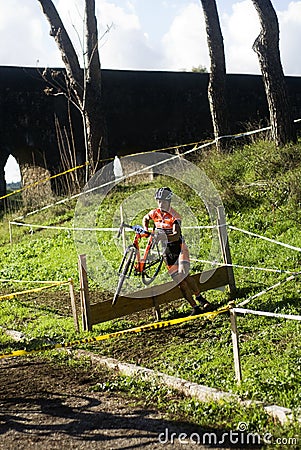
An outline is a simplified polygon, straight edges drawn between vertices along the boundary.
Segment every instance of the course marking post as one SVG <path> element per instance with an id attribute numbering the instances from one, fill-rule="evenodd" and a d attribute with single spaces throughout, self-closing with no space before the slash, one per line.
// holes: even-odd
<path id="1" fill-rule="evenodd" d="M 240 361 L 239 340 L 237 326 L 237 318 L 236 313 L 233 309 L 233 304 L 229 303 L 231 307 L 229 311 L 230 312 L 231 332 L 233 348 L 234 365 L 235 371 L 235 377 L 238 384 L 240 384 L 242 380 L 241 367 Z"/>
<path id="2" fill-rule="evenodd" d="M 74 322 L 74 324 L 76 332 L 79 332 L 79 325 L 77 312 L 75 300 L 74 283 L 72 278 L 69 278 L 69 288 L 71 304 L 72 311 Z"/>
<path id="3" fill-rule="evenodd" d="M 88 283 L 87 272 L 86 259 L 86 255 L 79 255 L 79 260 L 78 265 L 79 271 L 80 293 L 82 320 L 83 331 L 92 331 L 91 317 L 91 313 L 89 295 Z"/>
<path id="4" fill-rule="evenodd" d="M 154 295 L 153 300 L 155 316 L 156 321 L 161 321 L 162 317 L 161 316 L 161 312 L 160 307 L 155 296 Z"/>
<path id="5" fill-rule="evenodd" d="M 218 231 L 220 244 L 223 258 L 224 262 L 227 267 L 229 283 L 229 286 L 231 298 L 235 298 L 234 297 L 236 290 L 235 280 L 234 275 L 231 255 L 229 243 L 227 230 L 226 223 L 226 218 L 223 206 L 219 206 L 217 209 L 218 219 L 217 218 L 218 224 Z"/>
<path id="6" fill-rule="evenodd" d="M 11 246 L 13 241 L 12 240 L 12 225 L 10 221 L 9 222 L 9 230 L 10 242 Z"/>
<path id="7" fill-rule="evenodd" d="M 125 229 L 123 226 L 121 232 L 122 237 L 123 253 L 125 253 L 126 249 L 126 244 Z M 121 203 L 120 208 L 120 213 L 121 225 L 124 221 L 123 207 Z"/>

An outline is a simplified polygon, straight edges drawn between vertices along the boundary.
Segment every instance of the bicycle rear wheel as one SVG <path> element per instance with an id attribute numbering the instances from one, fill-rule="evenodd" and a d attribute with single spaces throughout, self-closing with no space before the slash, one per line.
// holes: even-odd
<path id="1" fill-rule="evenodd" d="M 124 282 L 127 277 L 129 277 L 132 271 L 135 262 L 136 256 L 136 250 L 134 246 L 129 246 L 126 250 L 119 268 L 119 279 L 117 287 L 112 301 L 112 305 L 115 305 L 117 301 L 122 288 Z"/>
<path id="2" fill-rule="evenodd" d="M 155 278 L 158 274 L 161 268 L 163 261 L 163 257 L 162 252 L 160 249 L 158 242 L 154 242 L 151 247 L 147 255 L 143 271 L 142 272 L 142 280 L 145 285 L 149 285 Z"/>

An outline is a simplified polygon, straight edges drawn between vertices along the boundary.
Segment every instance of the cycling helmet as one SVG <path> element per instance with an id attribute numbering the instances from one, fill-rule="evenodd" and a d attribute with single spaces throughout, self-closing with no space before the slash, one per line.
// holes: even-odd
<path id="1" fill-rule="evenodd" d="M 155 195 L 155 199 L 158 200 L 164 200 L 171 201 L 172 195 L 173 195 L 171 189 L 168 187 L 163 187 L 158 189 Z"/>

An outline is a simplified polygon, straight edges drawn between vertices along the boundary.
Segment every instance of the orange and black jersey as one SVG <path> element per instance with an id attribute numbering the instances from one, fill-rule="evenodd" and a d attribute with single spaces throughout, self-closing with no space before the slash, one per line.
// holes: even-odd
<path id="1" fill-rule="evenodd" d="M 148 214 L 149 219 L 153 220 L 156 228 L 159 229 L 163 230 L 165 232 L 167 236 L 173 232 L 173 228 L 174 224 L 178 223 L 179 226 L 181 226 L 181 222 L 182 220 L 180 215 L 172 208 L 170 208 L 168 212 L 164 211 L 160 211 L 162 210 L 158 208 L 157 209 L 151 210 Z"/>
<path id="2" fill-rule="evenodd" d="M 186 244 L 183 239 L 182 234 L 177 241 L 168 242 L 163 255 L 165 263 L 167 264 L 168 270 L 171 276 L 176 275 L 178 272 L 179 264 L 180 260 L 184 262 L 189 265 L 189 252 Z M 163 230 L 167 236 L 173 233 L 175 224 L 181 225 L 182 220 L 180 215 L 171 207 L 168 212 L 157 209 L 152 210 L 148 213 L 147 218 L 153 220 L 156 229 Z M 189 268 L 186 269 L 189 271 Z"/>

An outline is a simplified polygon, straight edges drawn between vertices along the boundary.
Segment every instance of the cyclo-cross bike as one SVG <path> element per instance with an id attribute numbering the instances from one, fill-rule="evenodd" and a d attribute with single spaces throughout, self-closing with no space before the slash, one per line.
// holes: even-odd
<path id="1" fill-rule="evenodd" d="M 118 284 L 113 298 L 112 305 L 115 305 L 117 301 L 125 279 L 130 277 L 132 273 L 135 275 L 141 275 L 144 284 L 149 285 L 155 278 L 158 274 L 162 265 L 163 259 L 162 241 L 158 237 L 158 230 L 150 232 L 145 230 L 139 225 L 132 226 L 124 223 L 122 223 L 118 232 L 117 237 L 120 237 L 123 228 L 130 228 L 136 233 L 132 244 L 127 247 L 124 253 L 124 255 L 118 270 L 119 276 Z M 142 257 L 139 245 L 141 238 L 149 238 Z"/>

